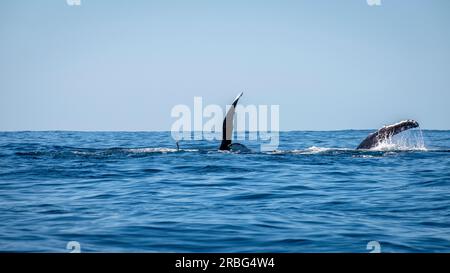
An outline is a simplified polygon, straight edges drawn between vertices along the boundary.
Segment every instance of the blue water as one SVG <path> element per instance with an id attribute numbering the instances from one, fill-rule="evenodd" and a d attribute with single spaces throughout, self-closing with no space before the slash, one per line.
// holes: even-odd
<path id="1" fill-rule="evenodd" d="M 0 251 L 53 252 L 68 252 L 66 246 L 69 241 L 78 241 L 82 252 L 352 252 L 370 252 L 366 248 L 368 241 L 379 241 L 382 252 L 450 252 L 450 131 L 423 131 L 424 147 L 417 130 L 376 151 L 359 151 L 353 150 L 370 131 L 350 131 L 310 132 L 281 132 L 280 146 L 276 152 L 226 153 L 217 151 L 218 141 L 201 141 L 181 142 L 181 151 L 176 151 L 170 132 L 0 132 Z M 255 150 L 258 143 L 249 141 L 244 143 Z"/>

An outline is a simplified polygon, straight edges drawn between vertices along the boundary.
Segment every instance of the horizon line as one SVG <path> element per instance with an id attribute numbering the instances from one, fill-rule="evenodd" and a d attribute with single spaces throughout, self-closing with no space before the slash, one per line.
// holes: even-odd
<path id="1" fill-rule="evenodd" d="M 0 130 L 0 133 L 28 132 L 106 132 L 164 132 L 172 132 L 169 130 L 80 130 L 58 129 L 46 129 L 42 130 Z M 375 131 L 379 129 L 370 128 L 368 129 L 328 129 L 330 130 L 322 129 L 318 130 L 310 129 L 305 129 L 283 130 L 279 130 L 278 132 L 297 132 L 301 131 L 306 132 L 315 132 L 350 131 Z M 421 131 L 450 131 L 450 129 L 438 129 L 420 128 Z M 257 133 L 262 131 L 236 131 L 236 133 Z M 216 132 L 204 132 L 207 133 L 221 133 L 221 130 Z M 204 133 L 202 131 L 189 131 L 191 133 L 200 132 Z M 271 133 L 277 131 L 263 131 L 266 133 Z M 189 133 L 189 132 L 176 132 L 179 133 Z M 418 129 L 413 129 L 409 131 L 417 130 Z"/>

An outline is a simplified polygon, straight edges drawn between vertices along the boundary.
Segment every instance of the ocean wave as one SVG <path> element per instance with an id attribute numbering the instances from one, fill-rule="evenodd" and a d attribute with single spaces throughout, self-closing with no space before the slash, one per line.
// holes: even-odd
<path id="1" fill-rule="evenodd" d="M 1 153 L 5 156 L 0 157 L 0 204 L 5 208 L 0 215 L 1 251 L 36 251 L 63 252 L 68 241 L 79 241 L 84 252 L 240 252 L 276 251 L 283 252 L 366 252 L 367 241 L 381 239 L 382 252 L 445 252 L 448 247 L 449 208 L 448 203 L 450 172 L 450 132 L 426 132 L 427 150 L 417 149 L 415 145 L 391 146 L 389 151 L 377 150 L 355 150 L 356 145 L 370 132 L 362 131 L 344 131 L 340 132 L 296 132 L 282 133 L 278 150 L 269 153 L 257 151 L 260 143 L 250 142 L 243 143 L 254 149 L 252 153 L 232 154 L 218 151 L 218 141 L 186 141 L 178 152 L 169 134 L 156 133 L 112 133 L 27 133 L 25 140 L 22 133 L 9 133 L 0 138 Z M 37 230 L 39 236 L 29 236 L 30 230 Z"/>
<path id="2" fill-rule="evenodd" d="M 412 152 L 449 152 L 448 150 L 436 149 L 429 149 L 422 147 L 401 146 L 393 144 L 382 144 L 372 149 L 366 150 L 362 150 L 347 148 L 335 148 L 321 147 L 313 146 L 306 149 L 281 150 L 277 150 L 268 152 L 263 152 L 263 154 L 274 155 L 346 155 L 344 154 L 353 155 L 356 157 L 368 158 L 399 153 Z"/>
<path id="3" fill-rule="evenodd" d="M 166 153 L 185 152 L 197 152 L 200 150 L 196 149 L 183 149 L 167 148 L 160 147 L 158 148 L 137 148 L 123 149 L 124 152 L 135 153 L 139 154 L 142 153 Z"/>
<path id="4" fill-rule="evenodd" d="M 277 150 L 265 152 L 253 151 L 246 152 L 234 151 L 222 151 L 212 148 L 204 148 L 194 149 L 192 148 L 180 149 L 165 147 L 116 148 L 88 148 L 66 147 L 61 146 L 41 147 L 37 150 L 25 151 L 16 151 L 15 155 L 23 157 L 38 158 L 52 157 L 57 158 L 86 157 L 95 157 L 100 158 L 104 157 L 119 156 L 129 157 L 138 156 L 136 157 L 155 155 L 192 153 L 209 154 L 241 154 L 241 156 L 260 154 L 271 155 L 324 155 L 328 156 L 337 155 L 351 155 L 357 157 L 377 157 L 387 155 L 391 153 L 420 152 L 450 152 L 448 149 L 428 149 L 427 147 L 418 145 L 408 145 L 400 142 L 383 142 L 374 148 L 367 150 L 359 150 L 350 148 L 334 147 L 328 147 L 312 146 L 305 149 Z"/>
<path id="5" fill-rule="evenodd" d="M 90 157 L 88 156 L 99 157 L 117 155 L 134 155 L 157 154 L 177 153 L 188 152 L 198 152 L 198 149 L 179 149 L 162 147 L 148 148 L 117 148 L 95 149 L 73 148 L 63 147 L 58 148 L 54 148 L 42 149 L 38 151 L 21 151 L 14 153 L 19 156 L 40 157 L 50 156 L 57 157 L 77 156 L 81 156 Z"/>
<path id="6" fill-rule="evenodd" d="M 313 146 L 306 149 L 281 150 L 277 150 L 269 152 L 266 153 L 269 154 L 297 154 L 301 155 L 320 154 L 334 153 L 333 152 L 337 153 L 344 152 L 352 151 L 352 149 L 342 148 L 333 148 L 321 147 Z"/>

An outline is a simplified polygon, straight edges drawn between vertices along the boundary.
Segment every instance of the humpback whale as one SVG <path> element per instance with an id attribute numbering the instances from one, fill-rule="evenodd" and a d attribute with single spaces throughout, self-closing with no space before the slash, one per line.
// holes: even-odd
<path id="1" fill-rule="evenodd" d="M 219 150 L 224 150 L 228 151 L 233 150 L 245 151 L 249 151 L 249 149 L 243 145 L 238 143 L 232 143 L 231 138 L 232 140 L 233 124 L 233 123 L 236 105 L 243 94 L 243 92 L 241 92 L 235 99 L 233 102 L 224 119 L 222 129 L 222 141 Z"/>
<path id="2" fill-rule="evenodd" d="M 370 149 L 377 146 L 381 142 L 393 136 L 409 129 L 419 127 L 419 123 L 414 120 L 406 120 L 390 125 L 385 126 L 370 135 L 360 143 L 357 149 Z"/>

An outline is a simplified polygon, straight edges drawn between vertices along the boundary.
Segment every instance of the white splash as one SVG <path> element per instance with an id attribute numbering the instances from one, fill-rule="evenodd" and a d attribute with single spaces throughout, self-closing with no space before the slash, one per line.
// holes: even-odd
<path id="1" fill-rule="evenodd" d="M 125 152 L 136 153 L 165 153 L 184 152 L 195 152 L 199 150 L 195 149 L 181 149 L 179 150 L 175 148 L 163 148 L 159 147 L 161 148 L 140 148 L 124 149 Z"/>
<path id="2" fill-rule="evenodd" d="M 331 148 L 327 148 L 321 147 L 314 146 L 310 147 L 304 151 L 303 152 L 303 153 L 310 154 L 314 154 L 326 152 L 331 150 Z"/>
<path id="3" fill-rule="evenodd" d="M 293 150 L 276 150 L 269 152 L 266 153 L 270 154 L 316 154 L 323 153 L 334 150 L 337 150 L 333 148 L 328 148 L 312 146 L 304 150 L 295 149 Z"/>
<path id="4" fill-rule="evenodd" d="M 78 155 L 89 155 L 94 154 L 92 152 L 78 151 L 74 151 L 71 153 Z"/>
<path id="5" fill-rule="evenodd" d="M 376 151 L 399 151 L 397 150 L 406 151 L 410 150 L 415 151 L 427 151 L 424 141 L 422 130 L 420 128 L 416 130 L 410 130 L 394 136 L 390 136 L 381 142 L 375 147 L 370 150 Z"/>

